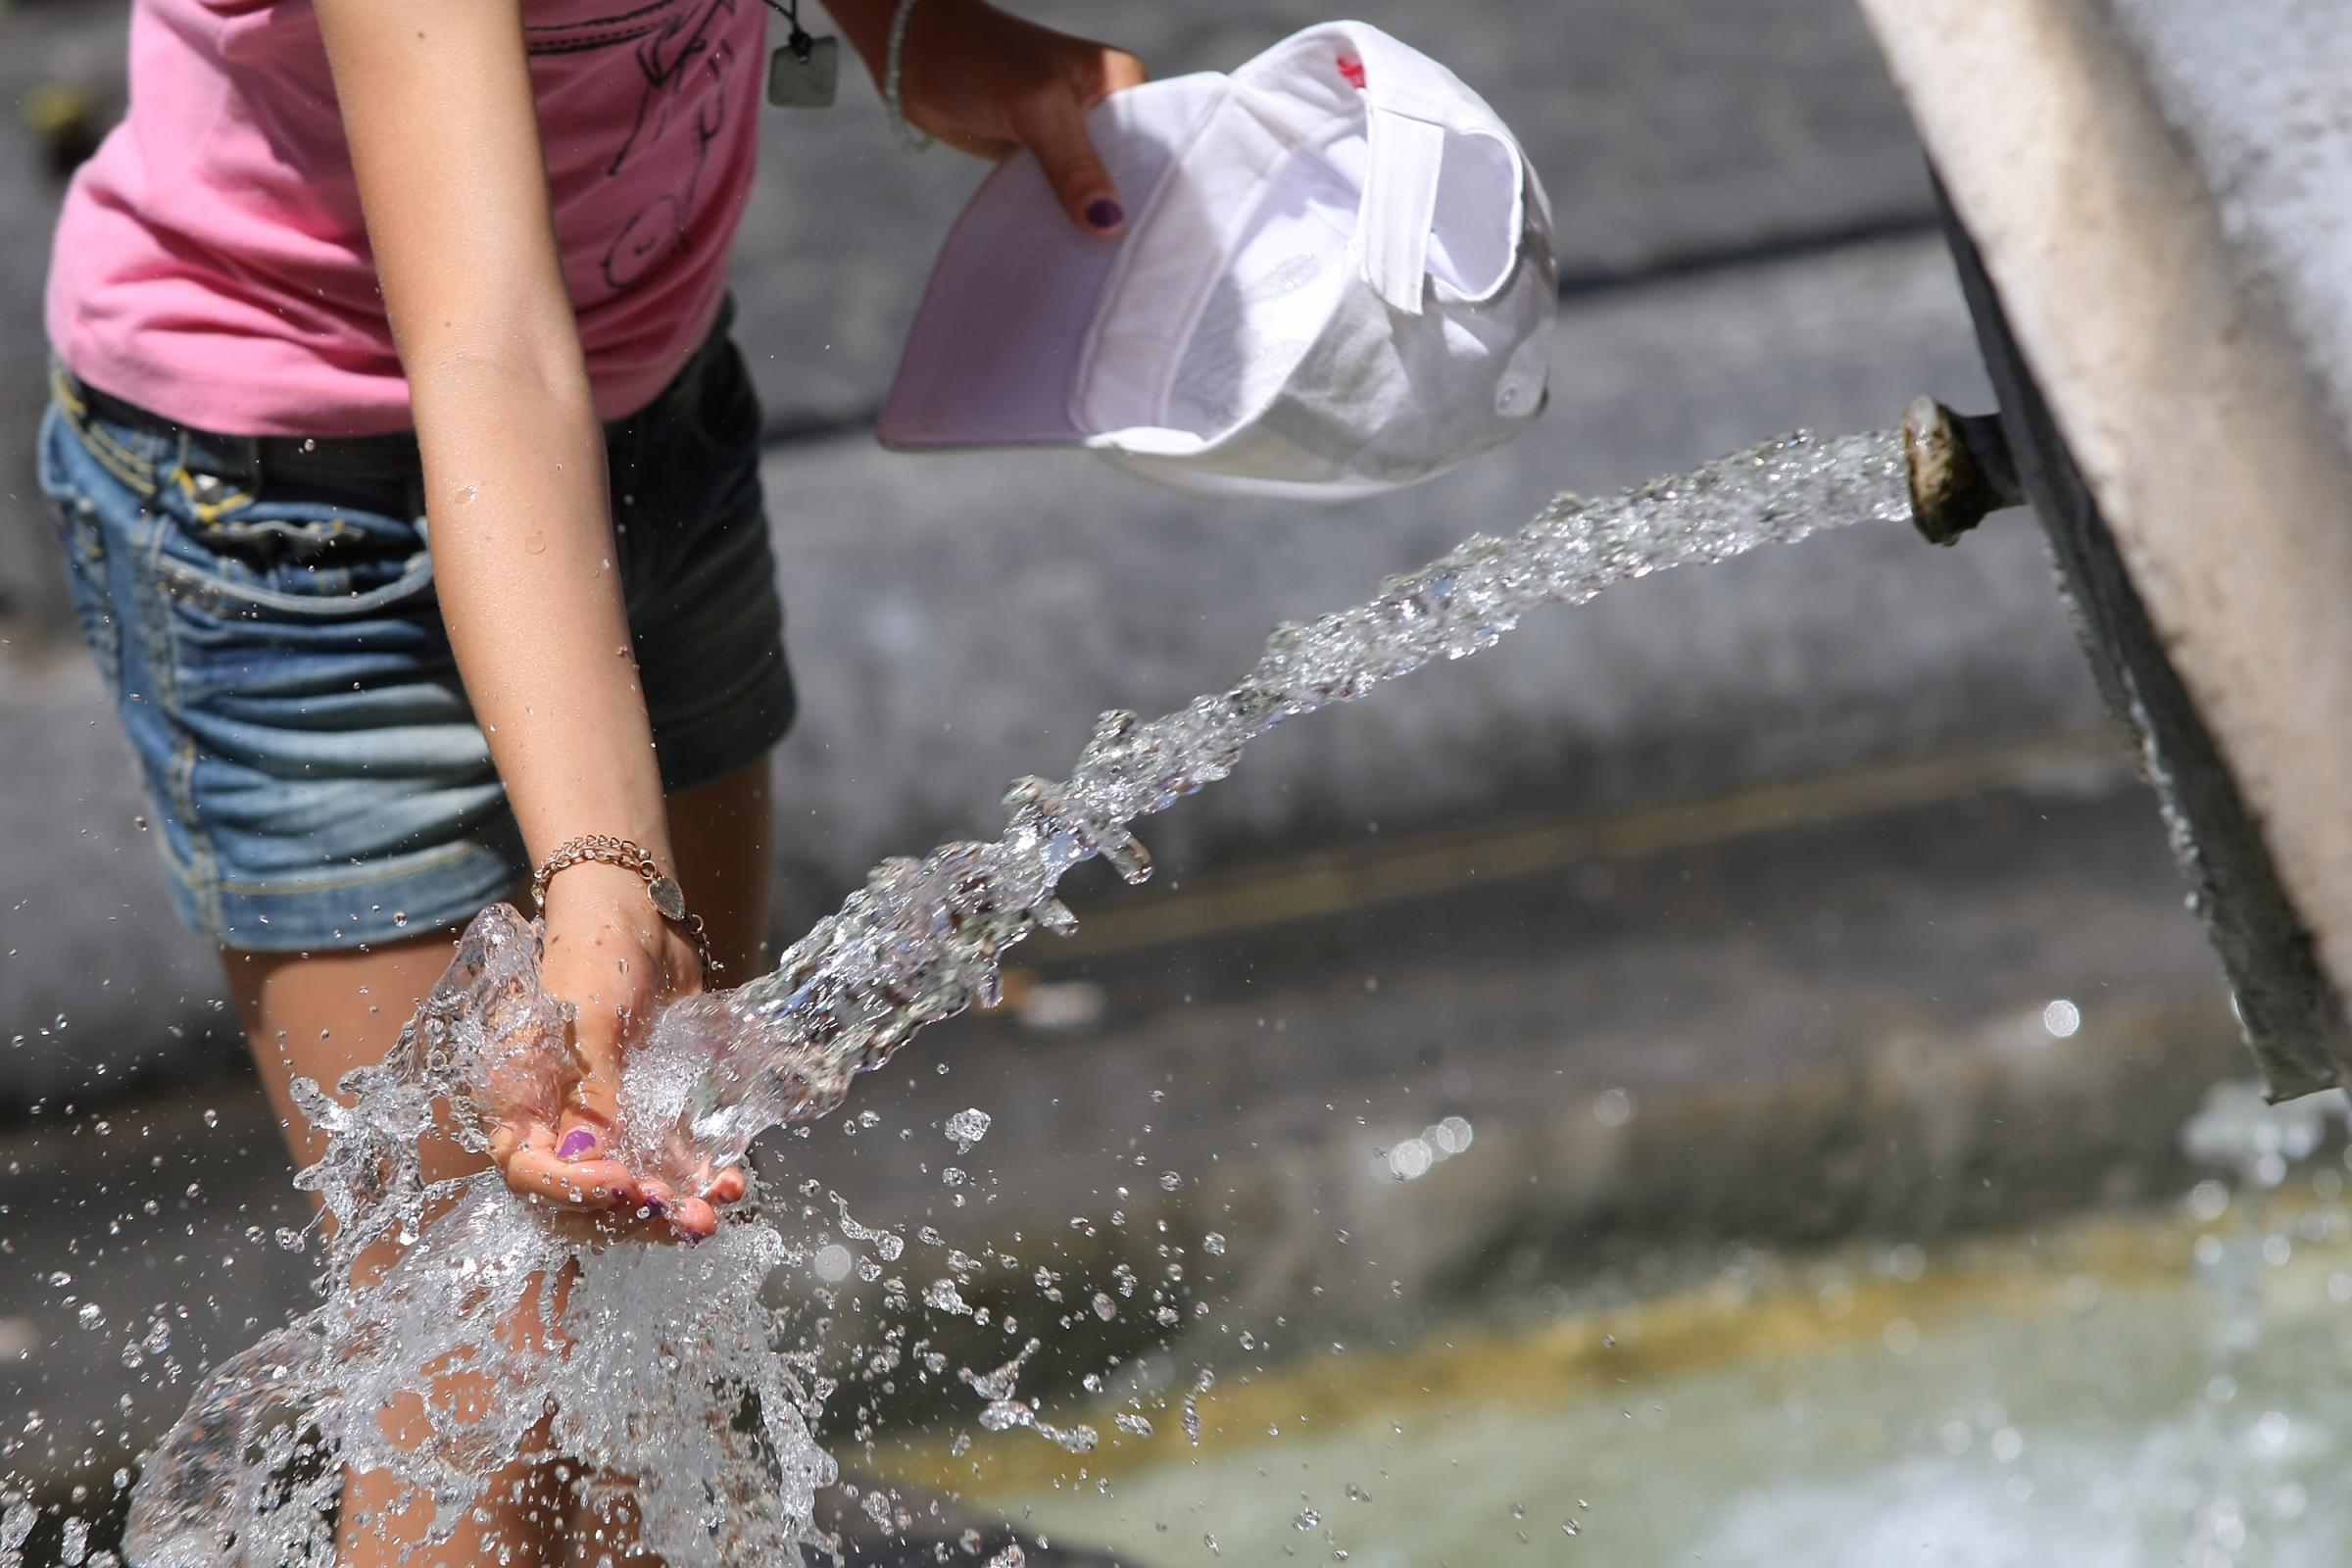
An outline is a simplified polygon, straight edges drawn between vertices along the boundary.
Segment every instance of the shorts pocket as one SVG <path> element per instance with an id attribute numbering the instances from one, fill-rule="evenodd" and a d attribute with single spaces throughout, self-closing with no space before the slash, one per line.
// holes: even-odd
<path id="1" fill-rule="evenodd" d="M 373 494 L 270 487 L 253 494 L 231 477 L 181 471 L 167 474 L 157 496 L 157 531 L 140 564 L 164 614 L 176 696 L 191 709 L 220 697 L 278 701 L 345 693 L 449 663 L 423 526 L 398 511 L 408 486 L 398 480 L 375 484 Z"/>
<path id="2" fill-rule="evenodd" d="M 178 598 L 220 612 L 330 620 L 364 615 L 430 595 L 432 567 L 423 524 L 402 505 L 410 486 L 399 480 L 353 487 L 342 493 L 268 486 L 256 494 L 239 479 L 181 467 L 167 475 L 155 502 L 163 524 L 152 560 L 164 587 Z"/>
<path id="3" fill-rule="evenodd" d="M 308 586 L 297 589 L 258 583 L 242 572 L 224 571 L 190 561 L 181 553 L 165 550 L 158 553 L 154 563 L 165 591 L 181 601 L 219 612 L 333 621 L 389 610 L 430 595 L 433 583 L 430 557 L 421 551 L 372 587 L 353 584 L 351 566 L 309 568 L 295 578 Z"/>

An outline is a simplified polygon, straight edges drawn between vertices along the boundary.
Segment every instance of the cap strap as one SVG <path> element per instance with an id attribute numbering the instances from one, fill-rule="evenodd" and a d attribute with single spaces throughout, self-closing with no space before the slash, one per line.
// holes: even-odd
<path id="1" fill-rule="evenodd" d="M 1363 277 L 1393 308 L 1410 315 L 1422 315 L 1427 262 L 1436 211 L 1446 133 L 1443 125 L 1388 108 L 1375 97 L 1368 118 L 1368 172 L 1357 222 Z"/>
<path id="2" fill-rule="evenodd" d="M 1363 278 L 1394 308 L 1410 315 L 1422 314 L 1426 271 L 1447 128 L 1461 114 L 1465 92 L 1444 68 L 1379 29 L 1359 23 L 1338 25 L 1354 50 L 1367 111 L 1368 172 L 1357 219 Z"/>

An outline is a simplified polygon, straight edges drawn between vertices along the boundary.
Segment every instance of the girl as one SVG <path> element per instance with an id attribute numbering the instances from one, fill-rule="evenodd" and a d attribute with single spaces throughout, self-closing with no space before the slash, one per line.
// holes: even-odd
<path id="1" fill-rule="evenodd" d="M 577 1007 L 573 1083 L 561 1125 L 497 1128 L 492 1153 L 516 1191 L 644 1231 L 708 1236 L 741 1173 L 679 1193 L 599 1156 L 631 1026 L 657 1000 L 759 969 L 767 929 L 767 757 L 794 709 L 758 474 L 759 413 L 726 327 L 723 274 L 752 177 L 767 17 L 755 0 L 134 0 L 131 113 L 76 177 L 59 226 L 48 294 L 55 395 L 41 434 L 42 483 L 57 505 L 76 608 L 152 789 L 180 915 L 219 944 L 237 1009 L 299 1160 L 318 1152 L 286 1086 L 378 1057 L 449 959 L 452 930 L 490 900 L 544 894 L 547 985 Z M 1143 75 L 1132 56 L 1013 19 L 977 0 L 830 0 L 837 24 L 914 126 L 985 157 L 1031 147 L 1075 222 L 1109 243 L 1123 216 L 1083 130 L 1087 106 Z M 552 1563 L 626 1535 L 624 1520 L 572 1521 L 544 1465 L 498 1480 L 458 1538 L 434 1552 L 405 1550 L 428 1514 L 374 1476 L 346 1484 L 344 1561 Z M 429 1175 L 461 1174 L 468 1155 L 447 1138 L 428 1151 Z"/>

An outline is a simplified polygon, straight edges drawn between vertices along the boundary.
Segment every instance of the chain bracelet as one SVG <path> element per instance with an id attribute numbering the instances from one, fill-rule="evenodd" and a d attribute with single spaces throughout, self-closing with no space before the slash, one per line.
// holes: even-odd
<path id="1" fill-rule="evenodd" d="M 893 134 L 906 153 L 919 153 L 934 145 L 934 138 L 911 124 L 905 115 L 901 88 L 905 39 L 910 14 L 918 0 L 899 0 L 894 13 L 888 39 L 884 88 L 885 103 Z"/>
<path id="2" fill-rule="evenodd" d="M 535 906 L 544 911 L 547 886 L 554 873 L 592 860 L 615 865 L 639 874 L 659 914 L 684 930 L 694 948 L 706 979 L 720 972 L 723 966 L 714 958 L 707 930 L 701 917 L 686 910 L 682 889 L 674 878 L 662 872 L 652 854 L 630 841 L 607 834 L 586 834 L 564 842 L 544 859 L 533 874 L 530 889 Z"/>

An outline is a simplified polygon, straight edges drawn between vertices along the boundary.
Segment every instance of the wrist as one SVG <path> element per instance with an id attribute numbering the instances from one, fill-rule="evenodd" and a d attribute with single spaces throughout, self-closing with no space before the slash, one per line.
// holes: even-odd
<path id="1" fill-rule="evenodd" d="M 538 905 L 552 918 L 564 918 L 584 913 L 616 914 L 633 924 L 660 920 L 644 878 L 632 869 L 599 860 L 583 860 L 564 867 L 549 876 Z"/>
<path id="2" fill-rule="evenodd" d="M 539 863 L 532 882 L 532 897 L 546 913 L 551 934 L 584 913 L 592 922 L 635 931 L 640 939 L 650 941 L 659 931 L 673 934 L 691 950 L 698 979 L 706 979 L 718 968 L 703 919 L 687 907 L 684 892 L 674 875 L 653 852 L 631 841 L 592 833 L 564 842 Z"/>

